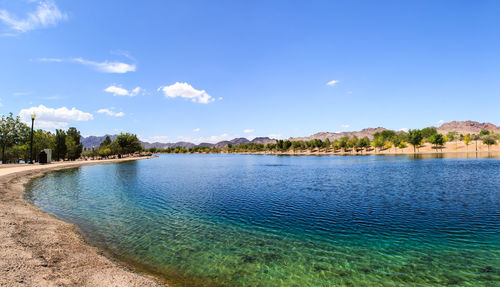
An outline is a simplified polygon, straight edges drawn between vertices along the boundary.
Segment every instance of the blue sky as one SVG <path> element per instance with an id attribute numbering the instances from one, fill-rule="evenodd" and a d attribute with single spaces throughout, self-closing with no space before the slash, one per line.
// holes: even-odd
<path id="1" fill-rule="evenodd" d="M 239 136 L 302 136 L 321 131 L 340 131 L 382 126 L 393 129 L 419 128 L 451 120 L 473 120 L 500 123 L 500 37 L 500 3 L 496 1 L 233 1 L 18 1 L 0 0 L 0 114 L 11 112 L 26 117 L 34 111 L 38 114 L 37 125 L 47 129 L 77 127 L 85 135 L 102 135 L 107 133 L 132 132 L 149 141 L 175 142 L 181 140 L 213 142 Z"/>

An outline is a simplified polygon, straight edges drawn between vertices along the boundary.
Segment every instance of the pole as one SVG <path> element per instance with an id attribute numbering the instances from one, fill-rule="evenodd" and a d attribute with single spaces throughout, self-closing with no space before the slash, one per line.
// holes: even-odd
<path id="1" fill-rule="evenodd" d="M 33 136 L 34 122 L 34 118 L 32 118 L 31 133 L 30 150 L 29 164 L 33 164 L 33 158 L 32 160 L 33 152 Z"/>

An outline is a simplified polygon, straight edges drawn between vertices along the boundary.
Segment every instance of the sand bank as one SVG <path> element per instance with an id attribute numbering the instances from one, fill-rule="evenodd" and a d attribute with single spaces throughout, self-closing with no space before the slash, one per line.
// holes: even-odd
<path id="1" fill-rule="evenodd" d="M 64 222 L 46 213 L 24 200 L 24 186 L 31 178 L 39 176 L 49 171 L 96 164 L 111 163 L 145 158 L 131 158 L 107 160 L 54 163 L 47 165 L 5 165 L 0 168 L 0 286 L 165 286 L 153 278 L 140 274 L 105 257 L 101 251 L 85 243 L 75 225 Z"/>

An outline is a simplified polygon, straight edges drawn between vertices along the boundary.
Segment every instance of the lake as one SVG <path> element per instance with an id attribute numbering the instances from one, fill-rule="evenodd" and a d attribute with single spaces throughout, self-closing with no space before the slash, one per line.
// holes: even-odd
<path id="1" fill-rule="evenodd" d="M 161 277 L 174 286 L 496 286 L 500 285 L 500 158 L 414 158 L 406 156 L 278 156 L 260 155 L 174 154 L 152 159 L 114 164 L 89 166 L 54 172 L 33 180 L 27 187 L 26 198 L 43 210 L 63 220 L 76 224 L 87 241 L 115 257 Z"/>

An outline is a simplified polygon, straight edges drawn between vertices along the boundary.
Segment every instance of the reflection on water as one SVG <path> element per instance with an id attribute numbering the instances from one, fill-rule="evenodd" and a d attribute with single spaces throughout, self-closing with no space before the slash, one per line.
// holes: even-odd
<path id="1" fill-rule="evenodd" d="M 433 153 L 411 154 L 402 155 L 400 156 L 404 156 L 417 159 L 421 159 L 444 158 L 465 158 L 469 159 L 478 158 L 500 158 L 500 152 L 494 151 L 496 152 L 458 152 L 452 153 L 448 152 L 440 153 Z"/>
<path id="2" fill-rule="evenodd" d="M 471 160 L 457 154 L 429 155 L 407 156 L 347 156 L 293 157 L 254 155 L 164 155 L 157 159 L 108 165 L 92 166 L 51 173 L 32 182 L 25 197 L 44 210 L 77 225 L 88 241 L 120 258 L 160 275 L 174 286 L 384 286 L 390 285 L 443 286 L 496 286 L 500 281 L 500 160 L 483 158 L 469 153 Z"/>

